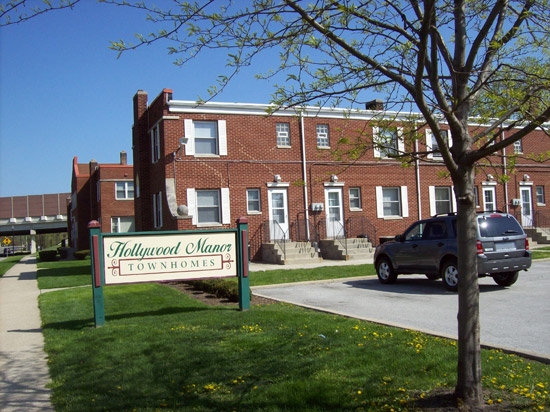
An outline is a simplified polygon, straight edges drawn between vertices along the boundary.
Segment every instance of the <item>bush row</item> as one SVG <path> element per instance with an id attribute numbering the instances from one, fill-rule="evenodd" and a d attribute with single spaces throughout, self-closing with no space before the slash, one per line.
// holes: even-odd
<path id="1" fill-rule="evenodd" d="M 223 279 L 201 279 L 197 280 L 187 281 L 194 289 L 198 290 L 214 295 L 219 298 L 226 299 L 231 302 L 238 302 L 239 293 L 238 288 L 238 284 L 233 282 L 229 282 Z"/>

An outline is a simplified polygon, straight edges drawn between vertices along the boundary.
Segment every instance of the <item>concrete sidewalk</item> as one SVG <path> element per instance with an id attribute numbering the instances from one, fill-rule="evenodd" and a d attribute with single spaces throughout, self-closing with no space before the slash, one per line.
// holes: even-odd
<path id="1" fill-rule="evenodd" d="M 50 401 L 51 392 L 46 386 L 50 379 L 46 356 L 43 348 L 44 342 L 41 326 L 41 320 L 38 305 L 38 298 L 40 292 L 37 286 L 37 273 L 36 258 L 32 256 L 26 256 L 17 264 L 12 267 L 0 280 L 0 411 L 5 412 L 54 411 Z"/>

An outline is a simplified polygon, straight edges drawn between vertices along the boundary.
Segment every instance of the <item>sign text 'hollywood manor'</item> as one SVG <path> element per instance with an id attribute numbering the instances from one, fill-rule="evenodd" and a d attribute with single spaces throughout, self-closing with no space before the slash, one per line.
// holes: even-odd
<path id="1" fill-rule="evenodd" d="M 104 238 L 105 284 L 116 283 L 170 280 L 175 279 L 189 279 L 195 277 L 200 273 L 200 277 L 206 277 L 232 276 L 236 275 L 236 248 L 235 237 L 233 233 L 218 233 L 207 235 L 187 235 L 118 237 Z"/>

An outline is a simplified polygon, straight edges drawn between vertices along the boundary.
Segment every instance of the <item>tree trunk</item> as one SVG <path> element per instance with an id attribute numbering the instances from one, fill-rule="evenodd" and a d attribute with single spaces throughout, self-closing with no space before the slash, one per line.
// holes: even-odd
<path id="1" fill-rule="evenodd" d="M 458 265 L 458 307 L 458 376 L 455 391 L 456 396 L 462 400 L 466 406 L 473 408 L 480 406 L 483 401 L 481 379 L 481 363 L 479 301 L 479 291 L 477 270 L 476 219 L 475 201 L 473 185 L 474 179 L 474 165 L 460 165 L 458 172 L 453 177 L 457 199 L 458 211 L 457 215 Z"/>

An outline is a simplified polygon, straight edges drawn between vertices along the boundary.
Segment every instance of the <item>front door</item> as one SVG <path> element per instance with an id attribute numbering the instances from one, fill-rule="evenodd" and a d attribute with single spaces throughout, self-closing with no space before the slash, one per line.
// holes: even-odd
<path id="1" fill-rule="evenodd" d="M 287 240 L 289 236 L 288 209 L 287 196 L 287 189 L 269 189 L 268 194 L 269 219 L 270 221 L 270 240 Z"/>
<path id="2" fill-rule="evenodd" d="M 326 223 L 327 231 L 327 237 L 329 238 L 344 237 L 344 227 L 342 201 L 342 188 L 326 188 L 325 191 Z"/>
<path id="3" fill-rule="evenodd" d="M 521 204 L 521 216 L 522 218 L 521 223 L 523 227 L 533 227 L 532 202 L 532 192 L 530 186 L 524 186 L 520 188 Z"/>

